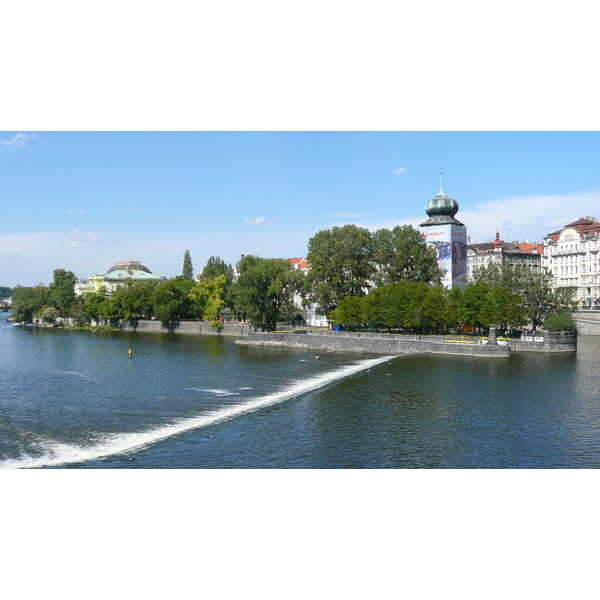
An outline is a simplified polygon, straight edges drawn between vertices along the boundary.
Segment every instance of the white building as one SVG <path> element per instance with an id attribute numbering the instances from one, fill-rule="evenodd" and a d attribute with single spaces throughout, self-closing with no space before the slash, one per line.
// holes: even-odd
<path id="1" fill-rule="evenodd" d="M 600 225 L 594 217 L 582 217 L 576 221 L 567 225 L 562 229 L 549 234 L 544 239 L 544 253 L 542 259 L 542 267 L 547 269 L 555 278 L 555 287 L 573 287 L 577 290 L 576 298 L 582 306 L 595 307 L 600 306 L 600 288 L 598 284 L 599 270 L 598 256 L 600 250 L 599 245 Z"/>

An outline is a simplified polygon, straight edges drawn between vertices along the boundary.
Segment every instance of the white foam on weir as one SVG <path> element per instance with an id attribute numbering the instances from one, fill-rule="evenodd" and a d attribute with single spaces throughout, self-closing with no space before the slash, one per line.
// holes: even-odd
<path id="1" fill-rule="evenodd" d="M 102 441 L 86 446 L 57 442 L 49 440 L 43 443 L 44 454 L 40 456 L 25 456 L 0 462 L 0 468 L 33 468 L 91 461 L 110 456 L 139 450 L 158 442 L 191 430 L 212 426 L 282 402 L 333 383 L 390 360 L 397 357 L 386 356 L 374 359 L 370 359 L 301 381 L 272 394 L 251 399 L 241 404 L 223 408 L 195 417 L 185 419 L 166 426 L 153 428 L 146 431 L 106 435 Z"/>

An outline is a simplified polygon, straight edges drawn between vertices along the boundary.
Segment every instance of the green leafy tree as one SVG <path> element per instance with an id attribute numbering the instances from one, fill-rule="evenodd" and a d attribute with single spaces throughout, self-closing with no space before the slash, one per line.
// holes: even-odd
<path id="1" fill-rule="evenodd" d="M 457 286 L 453 286 L 449 291 L 448 295 L 447 314 L 449 326 L 455 326 L 457 331 L 463 331 L 466 324 L 462 319 L 462 312 L 463 290 Z"/>
<path id="2" fill-rule="evenodd" d="M 351 225 L 320 231 L 309 239 L 307 259 L 311 266 L 306 279 L 307 291 L 310 299 L 318 304 L 326 315 L 330 314 L 345 296 L 364 296 L 372 286 L 375 273 L 373 242 L 372 235 L 367 229 Z"/>
<path id="3" fill-rule="evenodd" d="M 90 324 L 90 320 L 85 309 L 85 298 L 82 296 L 77 296 L 70 310 L 70 315 L 72 319 L 74 325 L 79 326 L 87 326 Z"/>
<path id="4" fill-rule="evenodd" d="M 402 280 L 440 284 L 445 272 L 438 265 L 435 251 L 427 245 L 421 232 L 408 224 L 390 229 L 379 229 L 373 236 L 375 259 L 378 267 L 376 277 L 377 285 L 384 285 L 390 283 L 396 283 Z"/>
<path id="5" fill-rule="evenodd" d="M 11 297 L 13 292 L 12 288 L 4 286 L 0 286 L 0 299 L 9 298 Z"/>
<path id="6" fill-rule="evenodd" d="M 440 286 L 426 287 L 422 304 L 423 312 L 423 319 L 428 330 L 440 332 L 446 330 L 450 325 L 454 325 L 455 321 L 453 321 L 450 310 L 450 289 Z"/>
<path id="7" fill-rule="evenodd" d="M 59 314 L 57 309 L 53 307 L 48 307 L 41 310 L 40 317 L 42 318 L 43 322 L 54 326 L 58 325 L 58 319 L 60 315 Z"/>
<path id="8" fill-rule="evenodd" d="M 517 329 L 524 326 L 527 322 L 527 312 L 520 294 L 508 290 L 502 286 L 497 286 L 490 290 L 480 310 L 480 318 L 484 326 L 488 327 L 492 324 L 496 324 L 500 331 Z"/>
<path id="9" fill-rule="evenodd" d="M 90 292 L 85 297 L 85 313 L 90 320 L 97 321 L 102 320 L 102 315 L 108 312 L 104 305 L 104 304 L 109 302 L 109 296 L 106 289 L 103 285 L 97 292 Z"/>
<path id="10" fill-rule="evenodd" d="M 227 283 L 226 275 L 221 275 L 212 280 L 204 279 L 195 285 L 190 292 L 190 296 L 197 306 L 197 313 L 207 320 L 215 320 L 220 318 L 221 312 L 225 305 L 225 300 L 224 300 Z"/>
<path id="11" fill-rule="evenodd" d="M 524 308 L 526 317 L 535 331 L 544 322 L 549 315 L 561 311 L 573 302 L 575 292 L 574 288 L 554 288 L 554 276 L 544 269 L 539 273 L 525 266 L 514 267 L 507 264 L 490 264 L 475 271 L 473 277 L 475 283 L 482 282 L 488 285 L 490 289 L 501 287 L 509 292 L 521 296 L 519 301 Z"/>
<path id="12" fill-rule="evenodd" d="M 567 331 L 568 332 L 578 332 L 577 325 L 571 313 L 564 311 L 566 312 L 555 313 L 548 316 L 544 323 L 544 329 L 551 332 Z"/>
<path id="13" fill-rule="evenodd" d="M 238 280 L 232 285 L 228 298 L 231 303 L 235 313 L 249 319 L 254 327 L 264 330 L 275 329 L 278 320 L 289 317 L 290 309 L 293 305 L 293 298 L 299 286 L 300 275 L 288 261 L 278 261 L 251 256 L 245 256 L 238 265 L 240 273 Z"/>
<path id="14" fill-rule="evenodd" d="M 63 269 L 56 269 L 53 273 L 53 281 L 48 287 L 48 302 L 50 306 L 56 309 L 61 317 L 66 317 L 70 316 L 70 310 L 75 303 L 75 294 L 74 287 L 77 281 L 75 274 L 71 271 Z"/>
<path id="15" fill-rule="evenodd" d="M 486 325 L 482 319 L 481 308 L 485 303 L 490 292 L 490 286 L 486 283 L 482 281 L 478 281 L 467 285 L 462 295 L 457 308 L 459 322 L 470 325 L 474 327 L 485 327 Z"/>
<path id="16" fill-rule="evenodd" d="M 221 277 L 225 277 L 225 286 L 219 285 L 221 292 L 220 300 L 223 300 L 221 305 L 218 309 L 217 313 L 225 306 L 233 306 L 227 299 L 231 287 L 233 283 L 234 273 L 233 268 L 227 264 L 219 257 L 211 256 L 208 260 L 201 273 L 200 282 L 202 283 L 210 281 L 214 281 Z"/>
<path id="17" fill-rule="evenodd" d="M 135 282 L 131 279 L 129 279 L 113 293 L 110 297 L 106 299 L 111 307 L 110 311 L 113 316 L 112 319 L 121 319 L 128 324 L 135 327 L 140 319 L 147 319 L 152 317 L 154 313 L 153 309 L 152 294 L 160 283 L 152 281 L 146 282 Z"/>
<path id="18" fill-rule="evenodd" d="M 365 313 L 365 298 L 361 298 L 356 296 L 347 296 L 342 299 L 335 310 L 331 314 L 331 321 L 337 325 L 358 326 L 366 322 Z"/>
<path id="19" fill-rule="evenodd" d="M 182 276 L 187 279 L 193 280 L 193 269 L 192 262 L 189 250 L 186 250 L 184 256 L 183 263 Z"/>
<path id="20" fill-rule="evenodd" d="M 48 289 L 41 284 L 34 287 L 16 286 L 13 292 L 13 299 L 12 314 L 16 321 L 20 321 L 31 322 L 33 318 L 44 308 L 48 305 Z"/>
<path id="21" fill-rule="evenodd" d="M 227 265 L 220 257 L 210 256 L 201 274 L 200 280 L 213 280 L 222 275 L 226 276 L 226 290 L 230 287 L 233 281 L 233 277 L 234 273 L 231 265 Z"/>
<path id="22" fill-rule="evenodd" d="M 166 282 L 160 284 L 153 290 L 151 299 L 154 309 L 155 316 L 159 319 L 165 328 L 171 330 L 175 328 L 181 320 L 189 320 L 197 317 L 197 308 L 196 304 L 189 294 L 194 287 L 195 283 L 182 276 L 179 276 Z"/>

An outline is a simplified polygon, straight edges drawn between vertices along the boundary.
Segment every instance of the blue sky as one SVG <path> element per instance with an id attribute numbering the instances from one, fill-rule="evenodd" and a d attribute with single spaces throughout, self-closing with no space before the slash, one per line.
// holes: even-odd
<path id="1" fill-rule="evenodd" d="M 140 260 L 158 274 L 170 277 L 181 273 L 183 252 L 189 248 L 196 274 L 213 254 L 234 265 L 244 253 L 276 258 L 306 256 L 307 240 L 318 230 L 353 222 L 373 230 L 405 223 L 416 225 L 426 218 L 423 206 L 439 191 L 439 166 L 443 167 L 445 193 L 460 202 L 458 218 L 466 224 L 472 240 L 492 240 L 497 227 L 503 239 L 541 241 L 544 235 L 579 216 L 600 216 L 600 184 L 597 167 L 600 159 L 600 133 L 590 132 L 103 132 L 0 131 L 0 198 L 4 215 L 0 225 L 0 285 L 49 283 L 56 267 L 74 271 L 80 278 L 104 271 L 117 260 Z"/>

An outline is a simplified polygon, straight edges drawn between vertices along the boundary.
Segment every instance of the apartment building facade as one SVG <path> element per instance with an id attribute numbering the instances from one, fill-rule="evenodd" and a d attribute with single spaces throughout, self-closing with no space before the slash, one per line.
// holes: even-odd
<path id="1" fill-rule="evenodd" d="M 542 267 L 548 270 L 555 278 L 555 287 L 574 287 L 576 291 L 576 298 L 580 306 L 591 308 L 600 308 L 599 263 L 599 249 L 600 224 L 595 217 L 583 217 L 548 235 L 544 239 L 544 252 L 542 260 Z"/>

